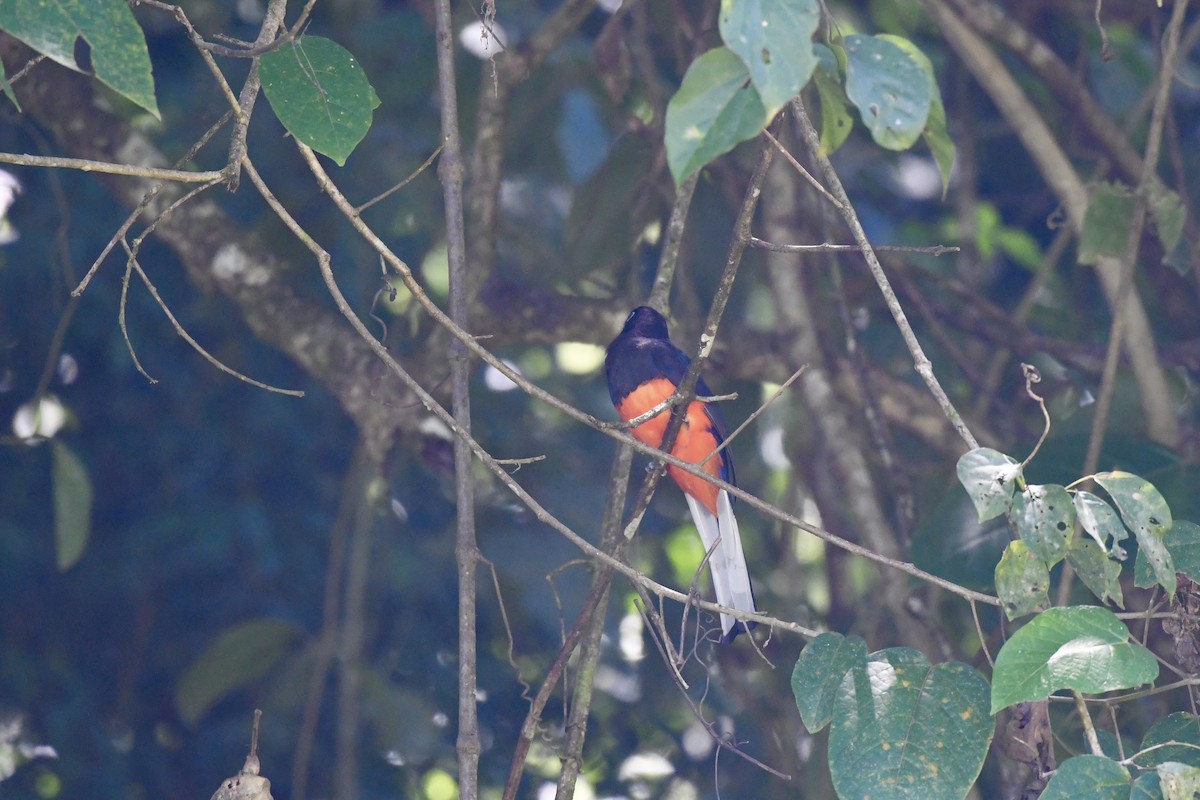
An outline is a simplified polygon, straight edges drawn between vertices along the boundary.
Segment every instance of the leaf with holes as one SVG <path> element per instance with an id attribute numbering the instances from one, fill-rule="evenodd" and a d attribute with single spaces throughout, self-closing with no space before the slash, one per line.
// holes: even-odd
<path id="1" fill-rule="evenodd" d="M 276 115 L 291 134 L 304 144 L 329 157 L 341 167 L 370 128 L 374 109 L 380 105 L 379 99 L 357 60 L 350 52 L 331 40 L 313 36 L 305 36 L 263 56 L 261 60 L 261 73 L 263 89 Z"/>
<path id="2" fill-rule="evenodd" d="M 1057 691 L 1070 688 L 1086 694 L 1129 688 L 1154 681 L 1158 674 L 1158 664 L 1153 655 L 1142 645 L 1129 641 L 1129 629 L 1109 610 L 1095 606 L 1054 607 L 1040 614 L 1015 632 L 1002 647 L 996 658 L 993 674 L 991 710 L 993 714 L 1019 702 L 1044 700 Z"/>
<path id="3" fill-rule="evenodd" d="M 949 136 L 945 109 L 936 80 L 932 63 L 926 54 L 913 42 L 903 37 L 887 34 L 879 34 L 876 38 L 893 43 L 902 49 L 927 75 L 931 89 L 931 101 L 928 118 L 921 134 L 931 152 L 938 167 L 942 180 L 943 191 L 942 198 L 945 199 L 956 154 L 956 148 Z"/>
<path id="4" fill-rule="evenodd" d="M 851 35 L 844 38 L 844 46 L 847 57 L 846 91 L 876 143 L 889 150 L 906 150 L 920 138 L 925 128 L 934 96 L 934 83 L 919 63 L 895 43 L 876 37 L 861 35 Z"/>
<path id="5" fill-rule="evenodd" d="M 156 102 L 152 69 L 144 34 L 125 0 L 56 0 L 52 2 L 31 2 L 27 0 L 0 0 L 0 28 L 56 62 L 73 70 L 82 71 L 75 57 L 76 44 L 81 38 L 90 48 L 90 61 L 95 77 L 115 91 L 161 119 Z"/>
<path id="6" fill-rule="evenodd" d="M 1048 569 L 1044 561 L 1030 550 L 1024 541 L 1010 541 L 995 570 L 995 586 L 1007 617 L 1011 620 L 1049 607 L 1048 591 L 1050 578 Z"/>
<path id="7" fill-rule="evenodd" d="M 1118 543 L 1128 538 L 1129 533 L 1117 513 L 1105 500 L 1090 492 L 1079 490 L 1074 493 L 1073 500 L 1079 522 L 1085 531 L 1107 552 L 1111 547 L 1115 556 L 1122 559 L 1126 556 L 1124 550 Z"/>
<path id="8" fill-rule="evenodd" d="M 845 637 L 833 631 L 822 634 L 805 646 L 797 660 L 791 679 L 791 684 L 795 700 L 805 726 L 810 733 L 815 733 L 823 728 L 830 722 L 837 693 L 843 677 L 850 668 L 866 663 L 867 649 L 865 642 L 858 636 Z"/>
<path id="9" fill-rule="evenodd" d="M 719 21 L 720 34 L 726 46 L 742 60 L 761 99 L 765 110 L 763 124 L 767 124 L 790 99 L 808 82 L 817 61 L 810 42 L 820 19 L 820 0 L 722 0 Z"/>
<path id="10" fill-rule="evenodd" d="M 1082 539 L 1072 543 L 1067 553 L 1067 559 L 1085 585 L 1103 602 L 1111 601 L 1119 607 L 1123 608 L 1123 594 L 1120 583 L 1121 564 L 1108 557 L 1100 546 L 1093 540 Z"/>
<path id="11" fill-rule="evenodd" d="M 931 665 L 921 652 L 905 648 L 891 648 L 871 655 L 844 675 L 834 705 L 827 755 L 835 789 L 841 798 L 885 797 L 906 800 L 961 800 L 977 778 L 993 734 L 994 722 L 987 712 L 988 687 L 985 679 L 973 667 L 957 662 Z"/>
<path id="12" fill-rule="evenodd" d="M 1145 558 L 1151 568 L 1155 583 L 1162 585 L 1172 597 L 1176 588 L 1176 570 L 1172 556 L 1164 541 L 1173 524 L 1171 513 L 1165 500 L 1155 487 L 1143 478 L 1127 472 L 1114 471 L 1095 474 L 1094 479 L 1110 495 L 1120 514 L 1125 525 L 1133 532 L 1139 547 L 1139 559 Z M 1137 583 L 1144 587 L 1152 584 Z M 1135 568 L 1135 583 L 1138 574 Z"/>
<path id="13" fill-rule="evenodd" d="M 975 506 L 981 522 L 991 519 L 1009 511 L 1012 505 L 1015 485 L 1022 472 L 1020 464 L 1010 457 L 990 448 L 977 448 L 962 455 L 957 464 L 957 475 Z"/>
<path id="14" fill-rule="evenodd" d="M 1061 485 L 1029 485 L 1025 491 L 1015 496 L 1011 515 L 1021 539 L 1051 568 L 1066 556 L 1068 537 L 1072 534 L 1075 517 L 1074 505 L 1070 496 Z"/>

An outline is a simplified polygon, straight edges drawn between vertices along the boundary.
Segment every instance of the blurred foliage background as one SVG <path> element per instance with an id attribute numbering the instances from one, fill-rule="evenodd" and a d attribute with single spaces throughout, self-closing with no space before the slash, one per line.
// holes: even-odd
<path id="1" fill-rule="evenodd" d="M 77 305 L 60 347 L 53 340 L 75 284 L 128 214 L 93 177 L 79 172 L 13 168 L 24 188 L 8 216 L 20 238 L 0 248 L 0 420 L 14 420 L 46 371 L 67 417 L 57 437 L 80 456 L 93 486 L 92 532 L 81 560 L 65 572 L 56 568 L 51 448 L 7 432 L 0 453 L 0 710 L 22 716 L 22 737 L 55 747 L 59 758 L 33 760 L 0 787 L 2 797 L 178 798 L 202 796 L 243 762 L 253 707 L 265 709 L 261 760 L 281 797 L 294 795 L 296 745 L 325 626 L 331 561 L 366 557 L 357 785 L 362 797 L 451 797 L 457 688 L 453 486 L 449 440 L 427 420 L 399 432 L 381 483 L 363 475 L 359 433 L 325 383 L 256 336 L 225 297 L 196 288 L 171 249 L 149 238 L 141 260 L 182 325 L 220 360 L 260 380 L 306 392 L 302 400 L 263 392 L 215 371 L 181 340 L 142 286 L 132 285 L 126 311 L 130 341 L 155 384 L 138 375 L 117 323 L 123 259 L 112 257 Z M 1029 477 L 1067 483 L 1081 470 L 1111 315 L 1091 267 L 1076 265 L 1072 239 L 1058 246 L 1062 209 L 1020 141 L 917 4 L 900 0 L 828 3 L 842 29 L 908 36 L 933 60 L 960 160 L 947 198 L 928 152 L 884 153 L 858 128 L 834 160 L 875 243 L 960 246 L 951 256 L 888 254 L 886 263 L 940 376 L 982 440 L 1021 459 L 1041 431 L 1041 414 L 1025 396 L 1018 360 L 1040 366 L 1055 425 Z M 683 1 L 594 10 L 507 98 L 496 266 L 479 285 L 480 317 L 498 352 L 551 393 L 601 418 L 613 416 L 599 366 L 603 347 L 648 289 L 673 192 L 661 150 L 662 107 L 694 54 L 713 42 L 716 3 Z M 832 450 L 863 448 L 899 546 L 919 565 L 966 585 L 985 588 L 1008 531 L 980 527 L 952 473 L 961 448 L 931 405 L 859 256 L 808 255 L 799 263 L 820 363 L 850 420 L 853 442 L 828 440 L 793 390 L 732 446 L 743 487 L 852 539 L 858 538 Z M 766 648 L 772 669 L 747 648 L 704 649 L 683 672 L 709 714 L 750 752 L 797 777 L 787 785 L 740 761 L 715 755 L 641 631 L 627 585 L 616 583 L 579 797 L 831 797 L 817 740 L 803 733 L 789 695 L 789 667 L 803 642 L 777 635 Z M 1200 519 L 1195 459 L 1200 332 L 1197 241 L 1189 189 L 1200 165 L 1195 13 L 1171 101 L 1162 174 L 1189 210 L 1181 252 L 1164 254 L 1148 232 L 1136 275 L 1183 432 L 1174 443 L 1148 439 L 1136 388 L 1122 370 L 1101 468 L 1126 468 L 1152 480 L 1180 518 Z M 541 677 L 590 579 L 577 551 L 481 473 L 479 541 L 504 599 L 505 619 L 484 570 L 479 611 L 483 786 L 501 787 L 527 706 L 518 681 Z M 335 178 L 361 202 L 406 178 L 439 144 L 430 4 L 372 0 L 318 2 L 309 32 L 334 39 L 357 56 L 383 102 L 369 135 Z M 444 341 L 404 291 L 382 300 L 378 257 L 328 205 L 264 103 L 251 126 L 250 151 L 260 172 L 309 233 L 326 247 L 352 306 L 387 323 L 387 344 L 441 397 L 448 397 Z M 529 398 L 483 367 L 474 374 L 474 432 L 497 457 L 547 456 L 515 475 L 536 498 L 585 536 L 597 533 L 615 444 Z M 1091 3 L 1017 2 L 998 13 L 1042 38 L 1139 148 L 1165 13 L 1147 1 L 1104 3 L 1105 61 Z M 864 636 L 873 648 L 904 643 L 874 596 L 875 569 L 810 537 L 744 513 L 743 534 L 761 606 L 783 618 Z M 707 380 L 718 391 L 739 393 L 725 411 L 736 426 L 797 366 L 779 308 L 790 301 L 769 278 L 762 251 L 748 251 Z M 151 51 L 162 123 L 101 92 L 106 102 L 173 158 L 226 108 L 202 62 L 170 14 L 138 7 Z M 672 307 L 676 343 L 691 352 L 721 266 L 755 144 L 714 163 L 698 182 Z M 364 215 L 444 302 L 446 261 L 440 185 L 431 169 Z M 687 587 L 702 555 L 674 486 L 658 494 L 631 558 L 664 583 Z M 311 258 L 245 183 L 238 193 L 210 192 L 243 233 L 278 258 L 295 293 L 330 306 Z M 1087 181 L 1110 176 L 1113 160 L 1046 81 L 993 43 Z M 458 4 L 461 113 L 470 143 L 479 95 L 493 90 L 492 66 L 464 49 L 479 42 L 474 9 Z M 968 609 L 921 587 L 926 623 L 947 655 L 979 659 Z M 340 712 L 335 671 L 325 679 L 307 793 L 329 797 Z M 254 40 L 261 3 L 193 0 L 181 4 L 200 32 Z M 4 103 L 0 151 L 58 154 L 42 126 Z M 517 0 L 499 4 L 498 21 L 511 48 L 539 29 L 558 3 Z M 814 242 L 847 240 L 816 199 L 798 197 L 794 225 Z M 561 703 L 535 750 L 527 797 L 556 773 Z M 884 464 L 868 432 L 864 396 L 889 427 L 897 462 Z M 1003 797 L 1004 775 L 987 766 L 981 796 Z M 221 144 L 197 155 L 198 168 L 222 168 Z M 1152 719 L 1181 701 L 1170 695 L 1149 701 Z M 236 87 L 247 65 L 230 59 L 221 65 Z M 211 650 L 224 636 L 236 657 Z"/>

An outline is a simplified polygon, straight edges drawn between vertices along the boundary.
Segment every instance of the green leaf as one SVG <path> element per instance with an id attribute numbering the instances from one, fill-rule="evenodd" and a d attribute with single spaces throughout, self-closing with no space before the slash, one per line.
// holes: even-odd
<path id="1" fill-rule="evenodd" d="M 1138 753 L 1134 758 L 1134 762 L 1139 768 L 1150 769 L 1163 762 L 1178 762 L 1200 767 L 1200 717 L 1186 712 L 1174 712 L 1157 721 L 1144 736 Z M 1169 742 L 1179 743 L 1177 745 L 1158 747 Z"/>
<path id="2" fill-rule="evenodd" d="M 1123 609 L 1123 593 L 1120 583 L 1121 564 L 1109 558 L 1101 547 L 1091 540 L 1081 540 L 1073 543 L 1067 554 L 1067 559 L 1083 582 L 1102 602 L 1111 601 Z"/>
<path id="3" fill-rule="evenodd" d="M 302 635 L 301 629 L 293 623 L 273 618 L 261 618 L 235 624 L 222 631 L 197 659 L 183 672 L 176 689 L 176 705 L 184 722 L 192 726 L 215 704 L 228 694 L 262 678 L 290 651 Z"/>
<path id="4" fill-rule="evenodd" d="M 1079 490 L 1073 495 L 1073 501 L 1080 524 L 1106 553 L 1110 549 L 1109 538 L 1112 542 L 1111 546 L 1116 556 L 1123 559 L 1126 555 L 1118 543 L 1128 538 L 1128 532 L 1117 513 L 1105 500 L 1087 491 Z"/>
<path id="5" fill-rule="evenodd" d="M 995 584 L 998 595 L 1002 602 L 1006 615 L 1010 620 L 1047 608 L 1049 604 L 1048 590 L 1050 578 L 1048 569 L 1044 561 L 1030 550 L 1024 541 L 1010 541 L 995 571 Z"/>
<path id="6" fill-rule="evenodd" d="M 852 35 L 843 39 L 847 58 L 846 94 L 859 110 L 860 115 L 876 143 L 887 149 L 904 150 L 912 146 L 924 131 L 934 96 L 932 80 L 922 67 L 903 49 L 892 42 L 876 37 Z"/>
<path id="7" fill-rule="evenodd" d="M 792 674 L 791 685 L 796 703 L 806 729 L 811 733 L 815 733 L 825 727 L 831 720 L 835 701 L 843 677 L 851 668 L 865 664 L 867 659 L 867 645 L 860 637 L 854 636 L 845 637 L 837 633 L 830 632 L 821 634 L 801 651 Z"/>
<path id="8" fill-rule="evenodd" d="M 1068 538 L 1073 532 L 1075 512 L 1071 497 L 1061 485 L 1030 485 L 1015 497 L 1011 516 L 1022 540 L 1050 567 L 1062 560 L 1066 555 Z"/>
<path id="9" fill-rule="evenodd" d="M 766 112 L 759 94 L 750 81 L 745 64 L 728 48 L 719 47 L 708 51 L 694 61 L 685 75 L 681 86 L 668 103 L 665 122 L 665 142 L 669 166 L 677 186 L 710 161 L 734 148 L 737 144 L 755 137 L 765 128 Z"/>
<path id="10" fill-rule="evenodd" d="M 73 566 L 81 557 L 90 536 L 90 524 L 93 499 L 93 487 L 85 466 L 75 453 L 65 444 L 56 439 L 52 441 L 52 469 L 56 556 L 58 569 L 63 572 Z"/>
<path id="11" fill-rule="evenodd" d="M 1155 487 L 1143 478 L 1126 472 L 1115 471 L 1095 474 L 1094 479 L 1112 498 L 1126 526 L 1133 531 L 1139 546 L 1139 560 L 1144 558 L 1150 565 L 1155 581 L 1166 589 L 1172 597 L 1176 588 L 1176 571 L 1172 557 L 1164 542 L 1167 533 L 1173 526 L 1171 513 L 1165 500 Z M 1135 584 L 1137 575 L 1135 568 Z"/>
<path id="12" fill-rule="evenodd" d="M 828 746 L 830 771 L 839 798 L 894 798 L 898 800 L 959 800 L 964 797 L 979 774 L 995 725 L 986 710 L 988 688 L 986 680 L 972 667 L 956 662 L 932 666 L 920 652 L 905 648 L 893 648 L 871 655 L 868 662 L 852 668 L 843 678 L 834 708 Z"/>
<path id="13" fill-rule="evenodd" d="M 1021 476 L 1021 467 L 1013 458 L 990 448 L 976 448 L 963 455 L 957 463 L 957 476 L 971 498 L 982 522 L 1005 513 L 1010 509 L 1017 479 Z"/>
<path id="14" fill-rule="evenodd" d="M 331 40 L 319 37 L 305 36 L 263 56 L 260 63 L 263 88 L 276 115 L 291 134 L 312 149 L 329 156 L 341 167 L 370 128 L 374 109 L 380 105 L 379 99 L 357 60 L 350 52 Z"/>
<path id="15" fill-rule="evenodd" d="M 155 98 L 153 75 L 144 35 L 125 0 L 55 0 L 51 2 L 32 2 L 28 0 L 0 0 L 0 28 L 62 65 L 81 72 L 74 55 L 77 39 L 83 39 L 90 48 L 90 58 L 95 77 L 110 88 L 161 119 Z"/>
<path id="16" fill-rule="evenodd" d="M 1095 606 L 1054 607 L 1040 614 L 1013 634 L 1002 647 L 995 660 L 991 698 L 992 714 L 1018 702 L 1044 700 L 1057 691 L 1070 688 L 1087 694 L 1128 688 L 1151 682 L 1158 676 L 1158 663 L 1150 652 L 1139 644 L 1129 642 L 1129 630 L 1110 610 Z"/>
<path id="17" fill-rule="evenodd" d="M 1069 758 L 1060 764 L 1040 796 L 1040 800 L 1077 800 L 1084 797 L 1090 800 L 1128 800 L 1129 796 L 1131 776 L 1126 768 L 1114 760 L 1101 756 L 1088 754 Z"/>
<path id="18" fill-rule="evenodd" d="M 1134 198 L 1130 189 L 1119 183 L 1103 182 L 1092 190 L 1079 243 L 1078 261 L 1082 264 L 1095 264 L 1100 257 L 1120 258 L 1123 254 L 1134 208 Z"/>
<path id="19" fill-rule="evenodd" d="M 790 99 L 796 96 L 809 79 L 816 64 L 816 57 L 811 46 L 811 40 L 820 19 L 820 5 L 818 0 L 722 0 L 719 21 L 721 37 L 727 47 L 743 61 L 765 108 L 763 124 L 767 124 Z"/>
<path id="20" fill-rule="evenodd" d="M 922 135 L 934 158 L 942 178 L 943 192 L 942 198 L 945 199 L 957 150 L 948 134 L 946 114 L 932 63 L 924 52 L 915 44 L 906 38 L 889 34 L 878 34 L 876 38 L 893 43 L 899 47 L 913 59 L 926 73 L 931 89 L 931 102 L 928 117 Z"/>
<path id="21" fill-rule="evenodd" d="M 1164 250 L 1164 262 L 1168 260 L 1171 254 L 1180 241 L 1185 220 L 1186 211 L 1178 194 L 1156 181 L 1152 181 L 1148 199 L 1150 215 L 1154 221 L 1159 240 Z"/>
<path id="22" fill-rule="evenodd" d="M 817 64 L 813 74 L 813 80 L 817 89 L 821 111 L 821 123 L 820 140 L 822 152 L 827 155 L 836 151 L 850 134 L 853 124 L 853 120 L 849 112 L 850 101 L 845 92 L 836 55 L 830 48 L 822 44 L 815 44 L 814 49 L 817 59 Z"/>

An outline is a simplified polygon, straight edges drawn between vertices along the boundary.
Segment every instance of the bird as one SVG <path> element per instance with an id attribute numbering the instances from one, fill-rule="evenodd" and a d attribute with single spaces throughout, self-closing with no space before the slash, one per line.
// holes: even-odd
<path id="1" fill-rule="evenodd" d="M 605 373 L 611 400 L 622 420 L 629 422 L 660 405 L 675 392 L 690 364 L 690 358 L 670 341 L 667 320 L 655 309 L 640 305 L 630 313 L 620 333 L 606 348 Z M 718 605 L 755 613 L 755 603 L 736 518 L 728 492 L 676 466 L 667 465 L 667 473 L 682 490 L 706 551 L 712 553 L 709 564 Z M 727 426 L 717 403 L 694 400 L 688 406 L 685 419 L 671 450 L 671 454 L 694 465 L 703 462 L 702 471 L 736 486 L 733 458 L 728 448 L 711 455 L 727 438 Z M 660 448 L 673 411 L 668 408 L 629 431 L 636 439 L 651 446 Z M 722 644 L 729 644 L 740 634 L 755 626 L 721 613 Z M 696 385 L 697 397 L 709 397 L 713 394 L 702 379 Z"/>

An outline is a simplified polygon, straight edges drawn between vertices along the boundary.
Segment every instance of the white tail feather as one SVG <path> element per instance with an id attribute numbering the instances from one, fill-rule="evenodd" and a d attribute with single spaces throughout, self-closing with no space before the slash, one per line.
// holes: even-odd
<path id="1" fill-rule="evenodd" d="M 718 517 L 714 515 L 699 502 L 689 495 L 685 495 L 695 523 L 706 551 L 713 551 L 709 561 L 717 604 L 743 611 L 756 612 L 751 585 L 743 551 L 739 530 L 728 493 L 723 490 L 718 493 Z M 722 641 L 729 642 L 737 620 L 722 613 L 721 620 L 723 634 Z"/>

